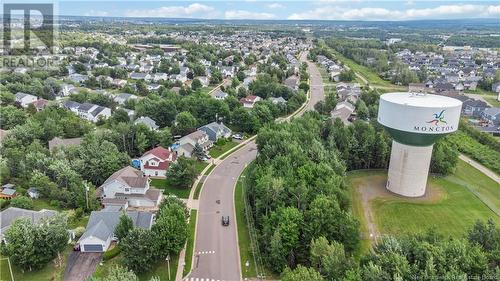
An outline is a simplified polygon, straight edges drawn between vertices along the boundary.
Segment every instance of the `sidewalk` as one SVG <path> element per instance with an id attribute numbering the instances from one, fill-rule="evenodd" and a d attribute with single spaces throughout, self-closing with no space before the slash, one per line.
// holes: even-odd
<path id="1" fill-rule="evenodd" d="M 462 160 L 466 162 L 481 172 L 495 181 L 500 184 L 500 177 L 495 173 L 482 165 L 474 160 L 460 153 L 459 158 Z"/>

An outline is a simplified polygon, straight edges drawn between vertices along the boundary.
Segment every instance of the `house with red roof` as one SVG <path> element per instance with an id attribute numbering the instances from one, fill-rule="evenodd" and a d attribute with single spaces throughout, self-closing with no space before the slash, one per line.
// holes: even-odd
<path id="1" fill-rule="evenodd" d="M 177 157 L 176 153 L 169 148 L 167 149 L 163 147 L 159 146 L 155 148 L 144 153 L 140 158 L 141 171 L 147 176 L 158 177 L 166 177 L 166 172 L 172 162 L 175 162 Z"/>
<path id="2" fill-rule="evenodd" d="M 261 101 L 261 98 L 258 96 L 253 95 L 249 95 L 245 97 L 240 99 L 240 103 L 246 108 L 253 108 L 256 102 Z"/>

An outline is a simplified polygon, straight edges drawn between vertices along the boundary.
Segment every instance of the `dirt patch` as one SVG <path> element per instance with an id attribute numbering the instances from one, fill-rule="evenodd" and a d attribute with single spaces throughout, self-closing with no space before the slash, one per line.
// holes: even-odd
<path id="1" fill-rule="evenodd" d="M 351 184 L 358 194 L 361 201 L 364 216 L 366 221 L 369 239 L 375 242 L 380 237 L 380 233 L 377 229 L 375 221 L 375 215 L 371 207 L 371 201 L 375 199 L 396 200 L 404 202 L 427 203 L 435 203 L 442 200 L 447 196 L 443 189 L 432 184 L 428 183 L 425 195 L 421 197 L 413 198 L 408 198 L 391 192 L 385 188 L 387 177 L 384 173 L 372 175 L 360 176 L 356 176 L 351 179 Z"/>

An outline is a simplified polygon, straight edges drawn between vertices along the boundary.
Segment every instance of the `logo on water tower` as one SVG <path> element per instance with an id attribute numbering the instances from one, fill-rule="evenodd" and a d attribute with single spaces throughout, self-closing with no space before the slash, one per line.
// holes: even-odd
<path id="1" fill-rule="evenodd" d="M 435 125 L 436 126 L 440 125 L 441 124 L 447 124 L 447 123 L 444 119 L 444 114 L 445 110 L 442 110 L 442 111 L 438 113 L 434 113 L 433 116 L 434 119 L 430 121 L 427 121 L 427 123 L 430 123 Z"/>

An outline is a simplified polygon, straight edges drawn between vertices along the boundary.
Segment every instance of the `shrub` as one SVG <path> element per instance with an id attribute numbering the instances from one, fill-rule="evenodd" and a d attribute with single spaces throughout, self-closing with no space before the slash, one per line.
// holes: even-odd
<path id="1" fill-rule="evenodd" d="M 33 203 L 30 198 L 29 198 L 25 196 L 18 196 L 14 198 L 12 198 L 10 204 L 11 206 L 26 209 L 33 209 Z"/>
<path id="2" fill-rule="evenodd" d="M 85 231 L 85 228 L 81 226 L 80 226 L 74 229 L 75 236 L 75 239 L 77 239 L 81 237 Z"/>
<path id="3" fill-rule="evenodd" d="M 2 209 L 8 206 L 10 202 L 10 201 L 4 199 L 0 199 L 0 208 L 2 208 Z"/>
<path id="4" fill-rule="evenodd" d="M 111 259 L 117 256 L 120 252 L 121 251 L 119 246 L 118 245 L 114 245 L 116 246 L 107 251 L 103 254 L 103 260 L 106 261 Z"/>

